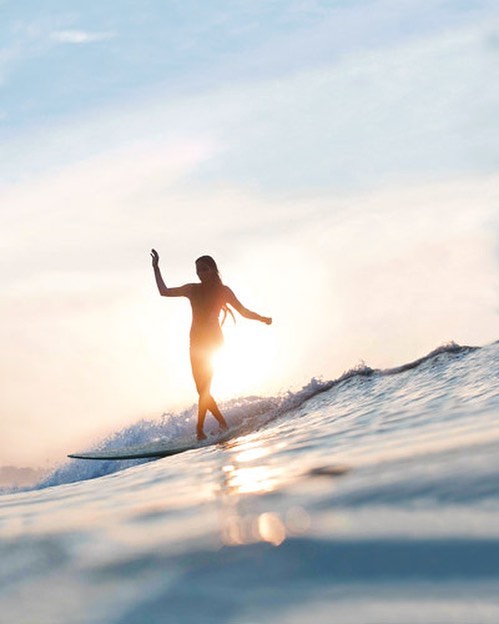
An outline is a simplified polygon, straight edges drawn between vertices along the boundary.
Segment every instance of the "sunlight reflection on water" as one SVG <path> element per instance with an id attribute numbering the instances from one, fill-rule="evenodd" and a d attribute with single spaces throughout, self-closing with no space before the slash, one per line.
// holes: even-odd
<path id="1" fill-rule="evenodd" d="M 286 446 L 282 441 L 270 440 L 264 436 L 256 437 L 251 435 L 251 439 L 236 443 L 226 449 L 219 475 L 218 499 L 220 503 L 220 530 L 222 543 L 226 545 L 241 545 L 259 542 L 265 542 L 278 546 L 284 542 L 288 536 L 304 534 L 310 526 L 310 520 L 307 512 L 301 507 L 295 505 L 284 511 L 273 509 L 273 498 L 267 497 L 290 481 L 282 464 L 274 465 L 269 460 L 275 452 Z"/>

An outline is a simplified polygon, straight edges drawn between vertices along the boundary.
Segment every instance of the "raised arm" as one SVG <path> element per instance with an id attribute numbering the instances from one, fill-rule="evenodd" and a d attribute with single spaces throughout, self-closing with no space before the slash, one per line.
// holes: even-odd
<path id="1" fill-rule="evenodd" d="M 152 249 L 150 254 L 152 259 L 152 264 L 156 282 L 160 295 L 170 297 L 189 296 L 191 289 L 191 285 L 187 284 L 181 287 L 169 288 L 166 285 L 163 280 L 159 266 L 159 253 L 154 249 Z"/>
<path id="2" fill-rule="evenodd" d="M 256 320 L 264 323 L 268 325 L 272 324 L 272 318 L 262 316 L 248 309 L 242 305 L 233 292 L 229 287 L 225 286 L 226 302 L 230 305 L 240 314 L 245 318 L 252 320 Z"/>

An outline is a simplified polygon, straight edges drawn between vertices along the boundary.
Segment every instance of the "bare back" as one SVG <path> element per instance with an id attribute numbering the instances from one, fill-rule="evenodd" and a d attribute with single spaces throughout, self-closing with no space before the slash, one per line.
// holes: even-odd
<path id="1" fill-rule="evenodd" d="M 223 335 L 220 327 L 219 318 L 220 312 L 226 301 L 224 286 L 215 288 L 200 284 L 190 284 L 189 293 L 188 297 L 190 301 L 192 310 L 192 322 L 190 334 L 192 344 L 206 347 L 212 345 L 213 347 L 220 346 L 223 341 Z"/>

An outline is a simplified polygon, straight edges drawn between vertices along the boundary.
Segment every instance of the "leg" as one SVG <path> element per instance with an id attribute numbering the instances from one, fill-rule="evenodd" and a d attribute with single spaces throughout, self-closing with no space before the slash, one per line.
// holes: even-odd
<path id="1" fill-rule="evenodd" d="M 202 440 L 206 439 L 206 435 L 204 433 L 204 423 L 207 410 L 206 399 L 204 395 L 200 393 L 199 397 L 198 410 L 198 418 L 196 430 L 197 439 Z"/>
<path id="2" fill-rule="evenodd" d="M 191 349 L 191 363 L 193 376 L 199 396 L 197 431 L 197 436 L 198 440 L 206 439 L 203 429 L 207 410 L 210 410 L 219 423 L 221 428 L 228 429 L 227 424 L 216 403 L 210 392 L 213 373 L 213 368 L 211 362 L 211 353 L 207 351 L 195 350 Z"/>
<path id="3" fill-rule="evenodd" d="M 228 426 L 226 421 L 219 409 L 217 404 L 211 394 L 209 394 L 208 408 L 217 420 L 220 426 L 223 430 L 227 430 Z"/>

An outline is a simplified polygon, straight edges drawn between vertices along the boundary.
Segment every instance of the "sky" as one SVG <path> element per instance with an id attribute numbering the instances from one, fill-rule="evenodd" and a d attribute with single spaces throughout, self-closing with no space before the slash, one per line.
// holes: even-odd
<path id="1" fill-rule="evenodd" d="M 1 338 L 0 465 L 48 465 L 124 426 L 192 406 L 196 398 L 188 360 L 189 302 L 158 297 L 148 251 L 156 247 L 168 286 L 195 281 L 194 259 L 208 252 L 216 258 L 224 280 L 247 307 L 275 319 L 271 327 L 239 319 L 225 324 L 227 345 L 213 386 L 222 400 L 250 394 L 276 394 L 300 388 L 313 377 L 330 379 L 364 362 L 377 369 L 402 364 L 448 342 L 482 345 L 498 339 L 499 225 L 499 6 L 496 1 L 402 0 L 220 0 L 62 1 L 0 0 L 0 222 Z"/>

